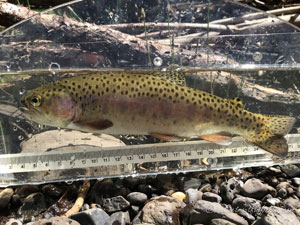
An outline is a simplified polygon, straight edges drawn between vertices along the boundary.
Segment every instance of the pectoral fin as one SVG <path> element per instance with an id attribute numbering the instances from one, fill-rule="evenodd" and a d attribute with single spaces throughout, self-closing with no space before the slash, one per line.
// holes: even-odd
<path id="1" fill-rule="evenodd" d="M 224 145 L 226 146 L 231 144 L 232 142 L 232 138 L 228 136 L 224 136 L 226 135 L 225 134 L 227 135 L 227 133 L 216 133 L 217 134 L 213 134 L 203 135 L 199 137 L 207 141 L 215 143 L 220 145 Z"/>
<path id="2" fill-rule="evenodd" d="M 89 121 L 80 121 L 74 122 L 75 125 L 81 128 L 93 131 L 98 130 L 103 130 L 113 126 L 113 124 L 110 120 L 102 119 L 103 120 Z"/>

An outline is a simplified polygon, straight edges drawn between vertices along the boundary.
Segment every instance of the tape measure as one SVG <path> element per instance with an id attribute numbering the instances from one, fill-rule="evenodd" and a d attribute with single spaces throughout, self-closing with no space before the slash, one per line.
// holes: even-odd
<path id="1" fill-rule="evenodd" d="M 283 158 L 276 157 L 257 147 L 247 143 L 243 139 L 238 137 L 233 139 L 233 143 L 229 146 L 221 146 L 205 141 L 170 142 L 164 143 L 102 148 L 98 147 L 84 148 L 77 150 L 54 151 L 39 153 L 25 153 L 5 155 L 0 155 L 0 186 L 16 185 L 27 183 L 38 183 L 84 179 L 100 178 L 118 176 L 152 174 L 193 171 L 225 169 L 242 167 L 257 166 L 265 166 L 277 164 L 300 163 L 300 134 L 291 134 L 286 136 L 289 147 L 289 152 L 287 158 Z"/>

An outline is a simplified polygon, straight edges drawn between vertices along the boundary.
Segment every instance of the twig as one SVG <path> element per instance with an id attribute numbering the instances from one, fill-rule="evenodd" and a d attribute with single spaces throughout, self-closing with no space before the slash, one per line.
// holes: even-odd
<path id="1" fill-rule="evenodd" d="M 288 14 L 292 13 L 296 13 L 298 12 L 299 14 L 300 6 L 293 6 L 295 7 L 290 7 L 277 9 L 273 10 L 266 11 L 266 13 L 275 15 Z"/>
<path id="2" fill-rule="evenodd" d="M 161 36 L 159 37 L 164 36 L 165 36 L 169 33 L 168 32 L 167 30 L 161 30 L 163 31 L 148 32 L 147 35 L 148 38 L 152 37 L 150 38 L 155 38 L 157 36 Z M 135 35 L 136 38 L 145 39 L 145 33 L 140 33 L 142 34 Z"/>
<path id="3" fill-rule="evenodd" d="M 207 28 L 207 24 L 205 23 L 170 23 L 158 22 L 160 23 L 152 22 L 151 22 L 144 23 L 148 28 L 165 29 L 172 28 L 179 29 L 186 28 L 184 29 L 194 28 L 205 29 Z M 103 25 L 104 27 L 108 27 L 113 28 L 119 30 L 126 31 L 127 29 L 127 32 L 129 28 L 144 28 L 144 25 L 143 23 L 129 23 L 125 24 L 115 24 Z M 224 31 L 230 29 L 230 27 L 224 25 L 216 24 L 210 24 L 210 29 L 215 30 L 222 30 Z"/>
<path id="4" fill-rule="evenodd" d="M 210 25 L 213 24 L 226 25 L 224 24 L 231 25 L 238 24 L 243 22 L 247 20 L 254 20 L 254 21 L 258 19 L 266 19 L 267 15 L 268 14 L 279 15 L 283 14 L 287 14 L 297 12 L 299 12 L 300 6 L 296 6 L 294 7 L 284 8 L 272 10 L 269 10 L 265 12 L 261 12 L 253 13 L 246 14 L 240 17 L 231 17 L 229 18 L 212 21 L 211 20 Z"/>
<path id="5" fill-rule="evenodd" d="M 82 208 L 84 201 L 85 198 L 88 191 L 90 187 L 90 183 L 89 181 L 85 181 L 82 186 L 79 192 L 79 194 L 72 208 L 68 210 L 65 214 L 62 215 L 62 217 L 68 217 L 78 212 Z"/>

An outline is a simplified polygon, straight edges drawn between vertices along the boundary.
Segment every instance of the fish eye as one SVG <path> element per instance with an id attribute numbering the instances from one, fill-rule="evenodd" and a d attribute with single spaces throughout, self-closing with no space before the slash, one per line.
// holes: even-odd
<path id="1" fill-rule="evenodd" d="M 39 106 L 41 103 L 41 96 L 33 96 L 31 99 L 31 104 L 35 107 Z"/>

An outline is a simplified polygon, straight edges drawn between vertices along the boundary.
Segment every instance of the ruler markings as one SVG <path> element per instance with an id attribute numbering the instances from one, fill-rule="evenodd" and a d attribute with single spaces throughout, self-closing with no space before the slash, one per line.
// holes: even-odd
<path id="1" fill-rule="evenodd" d="M 246 143 L 240 138 L 235 138 L 233 144 L 227 147 L 221 146 L 203 141 L 177 142 L 172 142 L 160 144 L 153 144 L 104 148 L 99 148 L 95 147 L 90 150 L 85 149 L 73 151 L 56 151 L 40 153 L 10 154 L 12 155 L 0 155 L 0 174 L 6 174 L 11 173 L 41 171 L 65 169 L 84 168 L 99 166 L 108 166 L 134 163 L 155 162 L 198 159 L 203 158 L 211 158 L 247 156 L 265 154 L 266 152 L 255 146 Z M 287 135 L 289 146 L 289 157 L 299 157 L 300 153 L 300 134 Z"/>

